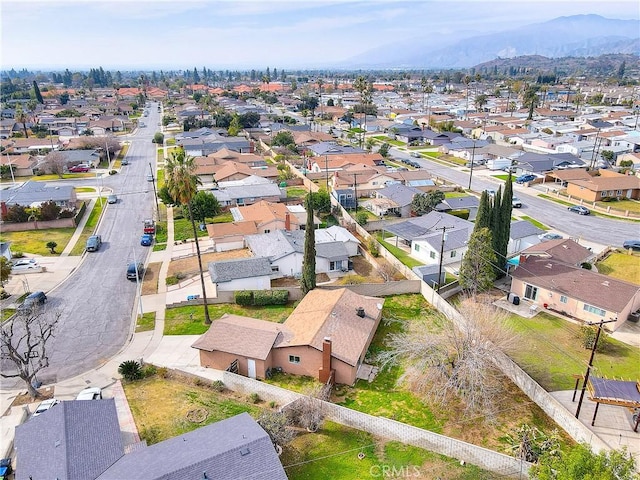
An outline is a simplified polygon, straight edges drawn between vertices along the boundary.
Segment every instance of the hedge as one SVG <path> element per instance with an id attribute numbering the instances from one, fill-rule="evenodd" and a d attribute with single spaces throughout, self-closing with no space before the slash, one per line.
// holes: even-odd
<path id="1" fill-rule="evenodd" d="M 256 306 L 279 305 L 286 305 L 288 302 L 289 290 L 244 290 L 242 291 L 236 291 L 234 295 L 235 301 L 237 304 L 245 306 Z"/>

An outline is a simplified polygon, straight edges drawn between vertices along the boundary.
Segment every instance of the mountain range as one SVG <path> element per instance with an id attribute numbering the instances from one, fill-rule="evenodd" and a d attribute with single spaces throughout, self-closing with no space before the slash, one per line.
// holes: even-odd
<path id="1" fill-rule="evenodd" d="M 530 55 L 536 55 L 553 58 L 573 56 L 584 57 L 615 53 L 639 55 L 640 49 L 640 22 L 632 20 L 611 19 L 589 14 L 555 18 L 547 22 L 532 24 L 515 29 L 484 35 L 475 35 L 457 31 L 455 36 L 443 37 L 423 36 L 392 43 L 366 52 L 350 59 L 348 63 L 351 67 L 375 69 L 380 68 L 424 69 L 447 68 L 468 68 L 494 59 Z"/>

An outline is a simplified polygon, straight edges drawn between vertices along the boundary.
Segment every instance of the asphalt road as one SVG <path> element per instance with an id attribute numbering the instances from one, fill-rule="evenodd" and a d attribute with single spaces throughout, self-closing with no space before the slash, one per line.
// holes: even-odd
<path id="1" fill-rule="evenodd" d="M 137 284 L 125 278 L 127 264 L 135 260 L 144 262 L 150 250 L 140 245 L 143 219 L 153 217 L 155 207 L 153 184 L 146 179 L 151 165 L 156 169 L 156 145 L 151 142 L 160 116 L 154 104 L 145 122 L 148 126 L 138 130 L 126 138 L 131 142 L 126 156 L 130 165 L 123 166 L 118 174 L 101 178 L 103 185 L 111 189 L 118 197 L 118 203 L 108 205 L 95 233 L 102 235 L 103 245 L 98 252 L 86 253 L 81 263 L 74 273 L 48 295 L 47 309 L 58 310 L 62 315 L 50 348 L 50 366 L 38 374 L 38 379 L 46 384 L 72 377 L 95 368 L 116 354 L 126 342 L 131 333 L 137 305 Z"/>
<path id="2" fill-rule="evenodd" d="M 630 239 L 640 238 L 640 223 L 596 215 L 584 216 L 569 212 L 566 206 L 535 196 L 540 192 L 533 187 L 526 187 L 514 183 L 514 195 L 522 200 L 523 206 L 520 212 L 562 233 L 567 237 L 572 237 L 602 245 L 621 246 L 624 241 Z M 418 159 L 410 157 L 408 153 L 392 148 L 391 152 L 394 158 L 400 159 L 405 158 L 417 161 L 425 169 L 434 175 L 459 185 L 466 189 L 469 185 L 470 171 L 453 168 L 424 158 Z M 482 174 L 483 170 L 474 168 L 474 172 L 471 178 L 471 189 L 477 192 L 481 192 L 486 189 L 497 189 L 502 182 Z"/>

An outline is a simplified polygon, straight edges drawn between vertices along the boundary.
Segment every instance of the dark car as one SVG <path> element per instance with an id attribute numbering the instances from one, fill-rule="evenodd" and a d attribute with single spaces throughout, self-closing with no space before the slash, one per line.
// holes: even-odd
<path id="1" fill-rule="evenodd" d="M 148 246 L 152 245 L 153 241 L 153 235 L 149 234 L 143 234 L 141 237 L 141 239 L 140 244 L 143 246 Z"/>
<path id="2" fill-rule="evenodd" d="M 43 305 L 47 302 L 47 298 L 43 291 L 37 291 L 30 294 L 26 297 L 24 301 L 18 308 L 18 312 L 26 312 L 31 311 L 34 307 L 38 307 Z"/>
<path id="3" fill-rule="evenodd" d="M 141 262 L 135 263 L 137 262 L 132 262 L 128 264 L 126 274 L 126 278 L 130 280 L 142 279 L 144 272 L 144 266 Z"/>
<path id="4" fill-rule="evenodd" d="M 567 208 L 570 212 L 577 213 L 580 215 L 589 215 L 591 211 L 587 208 L 583 206 L 577 205 L 575 205 Z"/>
<path id="5" fill-rule="evenodd" d="M 623 243 L 623 248 L 625 249 L 640 250 L 640 240 L 628 240 Z"/>
<path id="6" fill-rule="evenodd" d="M 82 173 L 89 172 L 90 168 L 90 166 L 89 165 L 79 164 L 69 168 L 69 172 L 76 173 Z"/>
<path id="7" fill-rule="evenodd" d="M 535 175 L 531 174 L 527 174 L 519 176 L 515 179 L 516 183 L 521 184 L 527 183 L 532 181 L 536 179 L 537 178 Z"/>
<path id="8" fill-rule="evenodd" d="M 96 251 L 100 249 L 102 243 L 101 236 L 99 235 L 92 235 L 87 239 L 86 244 L 86 249 L 88 252 L 92 252 Z"/>

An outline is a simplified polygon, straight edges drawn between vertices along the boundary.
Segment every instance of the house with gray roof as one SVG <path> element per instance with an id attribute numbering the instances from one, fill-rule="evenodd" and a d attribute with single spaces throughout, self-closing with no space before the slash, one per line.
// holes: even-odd
<path id="1" fill-rule="evenodd" d="M 378 215 L 391 214 L 401 217 L 406 218 L 411 216 L 411 207 L 414 196 L 418 194 L 423 194 L 424 192 L 416 187 L 408 186 L 401 184 L 392 184 L 378 190 L 375 194 L 377 199 L 382 199 L 390 202 L 391 208 L 386 208 L 386 213 L 376 213 L 375 209 L 371 210 Z"/>
<path id="2" fill-rule="evenodd" d="M 94 479 L 120 459 L 125 454 L 114 399 L 105 399 L 88 401 L 63 401 L 43 414 L 29 420 L 16 428 L 15 443 L 17 457 L 16 480 L 55 479 Z"/>
<path id="3" fill-rule="evenodd" d="M 507 255 L 509 256 L 519 252 L 539 243 L 540 243 L 539 235 L 545 233 L 544 230 L 540 229 L 530 222 L 526 220 L 520 220 L 511 222 L 510 229 L 510 236 L 507 247 Z"/>
<path id="4" fill-rule="evenodd" d="M 264 200 L 270 202 L 278 202 L 286 198 L 286 192 L 274 183 L 270 182 L 268 183 L 260 183 L 245 185 L 228 186 L 223 189 L 219 189 L 218 192 L 222 192 L 228 197 L 229 205 L 234 206 L 240 206 L 249 205 Z M 211 191 L 216 197 L 218 196 L 216 190 Z"/>
<path id="5" fill-rule="evenodd" d="M 305 232 L 300 230 L 289 231 L 277 230 L 272 232 L 245 236 L 245 243 L 255 256 L 268 258 L 273 273 L 272 278 L 287 277 L 299 277 L 302 273 L 302 267 L 304 255 Z M 348 270 L 349 263 L 349 252 L 344 241 L 338 240 L 330 234 L 319 234 L 316 239 L 316 273 L 333 273 L 340 274 Z"/>
<path id="6" fill-rule="evenodd" d="M 64 158 L 65 166 L 68 168 L 80 164 L 84 164 L 89 165 L 93 168 L 97 166 L 100 162 L 100 153 L 96 150 L 60 150 L 59 152 Z"/>
<path id="7" fill-rule="evenodd" d="M 476 196 L 470 195 L 463 196 L 446 198 L 434 208 L 436 211 L 448 213 L 452 211 L 468 211 L 469 213 L 468 220 L 471 221 L 475 220 L 479 205 L 479 200 Z"/>
<path id="8" fill-rule="evenodd" d="M 247 258 L 209 262 L 208 269 L 211 280 L 217 291 L 258 290 L 269 290 L 271 286 L 272 267 L 269 258 L 261 257 Z"/>
<path id="9" fill-rule="evenodd" d="M 353 153 L 366 153 L 366 151 L 358 147 L 353 146 L 349 145 L 341 145 L 334 142 L 321 142 L 309 146 L 307 149 L 309 151 L 316 156 L 333 155 L 341 155 Z"/>
<path id="10" fill-rule="evenodd" d="M 586 167 L 586 163 L 576 156 L 569 153 L 562 153 L 548 154 L 528 152 L 518 158 L 516 166 L 516 175 L 520 175 L 530 173 L 543 173 L 558 169 L 582 167 Z"/>
<path id="11" fill-rule="evenodd" d="M 186 154 L 195 157 L 202 156 L 206 156 L 224 148 L 241 153 L 252 153 L 253 149 L 251 142 L 243 137 L 228 137 L 216 134 L 194 138 L 184 138 L 176 143 L 184 148 Z"/>
<path id="12" fill-rule="evenodd" d="M 77 204 L 77 198 L 75 188 L 71 185 L 65 185 L 49 184 L 42 182 L 27 181 L 21 185 L 5 189 L 0 191 L 0 202 L 3 213 L 5 208 L 15 205 L 19 205 L 27 207 L 38 207 L 44 202 L 52 201 L 57 205 L 64 209 L 76 210 Z"/>
<path id="13" fill-rule="evenodd" d="M 197 429 L 187 433 L 144 448 L 137 449 L 126 455 L 100 475 L 96 480 L 160 480 L 177 478 L 192 479 L 214 479 L 237 480 L 265 478 L 276 480 L 286 480 L 287 477 L 268 434 L 267 434 L 247 412 Z"/>

